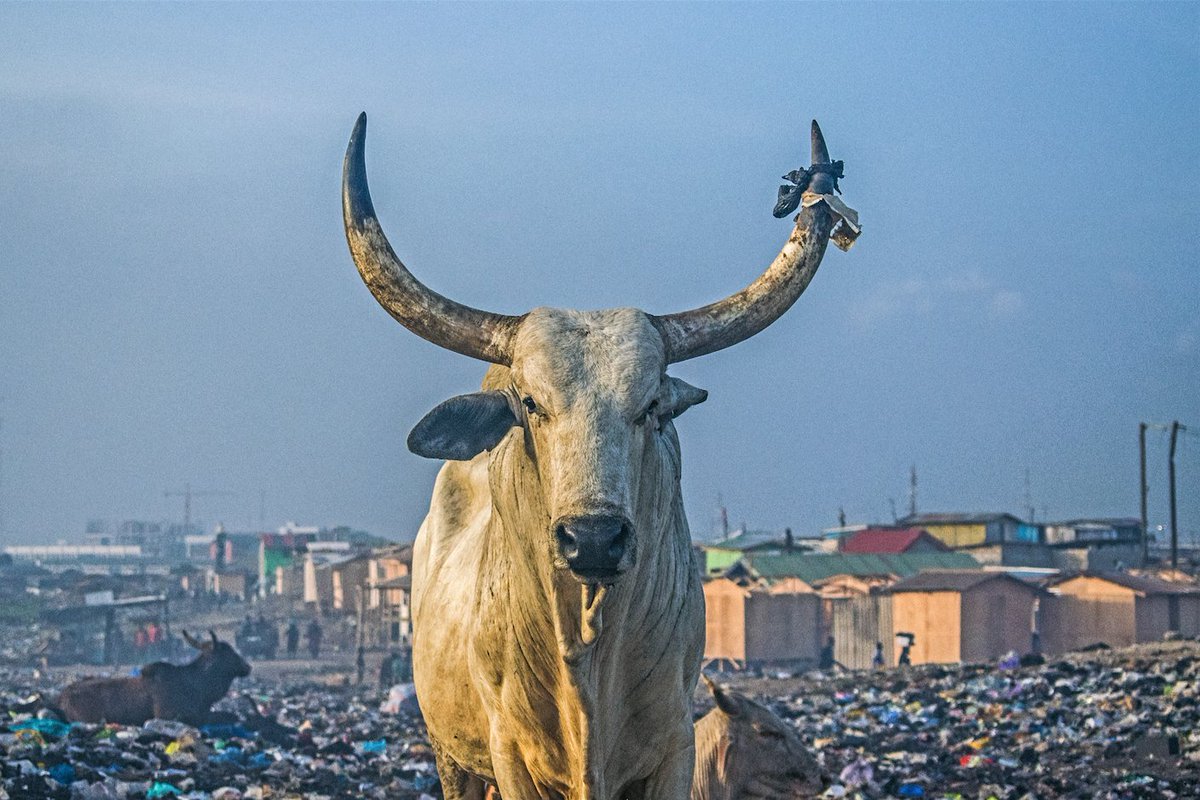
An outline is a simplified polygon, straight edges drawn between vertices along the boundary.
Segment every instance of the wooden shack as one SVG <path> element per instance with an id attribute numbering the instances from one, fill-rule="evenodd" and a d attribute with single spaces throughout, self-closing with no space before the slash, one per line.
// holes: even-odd
<path id="1" fill-rule="evenodd" d="M 705 660 L 725 660 L 737 666 L 815 662 L 821 648 L 821 602 L 818 595 L 810 591 L 780 593 L 761 588 L 747 588 L 723 577 L 706 583 L 704 589 L 706 608 L 706 637 Z"/>
<path id="2" fill-rule="evenodd" d="M 1176 631 L 1185 636 L 1200 636 L 1200 588 L 1196 584 L 1161 580 L 1153 577 L 1113 572 L 1109 573 L 1082 573 L 1060 579 L 1049 588 L 1050 594 L 1041 603 L 1040 628 L 1042 647 L 1047 653 L 1058 654 L 1100 643 L 1115 647 L 1160 640 L 1167 631 Z"/>
<path id="3" fill-rule="evenodd" d="M 923 572 L 895 584 L 886 591 L 892 595 L 892 622 L 895 631 L 911 632 L 916 636 L 910 656 L 913 664 L 995 661 L 1010 651 L 1025 655 L 1032 650 L 1035 611 L 1042 589 L 1002 572 L 971 570 Z"/>

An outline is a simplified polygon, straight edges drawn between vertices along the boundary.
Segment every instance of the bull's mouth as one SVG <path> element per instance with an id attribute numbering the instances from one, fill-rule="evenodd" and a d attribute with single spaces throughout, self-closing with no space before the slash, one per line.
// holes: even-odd
<path id="1" fill-rule="evenodd" d="M 581 615 L 580 638 L 582 644 L 586 646 L 594 643 L 602 631 L 603 622 L 602 617 L 603 606 L 609 592 L 609 585 L 601 583 L 584 583 L 581 588 Z"/>
<path id="2" fill-rule="evenodd" d="M 617 582 L 625 571 L 620 569 L 577 569 L 569 568 L 568 570 L 574 579 L 584 586 L 598 585 L 609 586 Z"/>

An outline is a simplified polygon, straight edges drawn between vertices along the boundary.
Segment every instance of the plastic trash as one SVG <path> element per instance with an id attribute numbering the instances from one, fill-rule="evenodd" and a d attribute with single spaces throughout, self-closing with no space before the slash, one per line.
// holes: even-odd
<path id="1" fill-rule="evenodd" d="M 356 750 L 361 754 L 382 754 L 386 753 L 387 745 L 386 741 L 382 739 L 361 742 L 356 745 Z"/>
<path id="2" fill-rule="evenodd" d="M 58 739 L 70 733 L 71 725 L 55 719 L 31 718 L 8 726 L 13 732 L 28 731 L 36 731 L 45 739 Z"/>

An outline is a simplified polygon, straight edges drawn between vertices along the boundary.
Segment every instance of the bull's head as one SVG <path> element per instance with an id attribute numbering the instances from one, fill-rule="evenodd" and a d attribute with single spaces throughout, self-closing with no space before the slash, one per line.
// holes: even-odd
<path id="1" fill-rule="evenodd" d="M 407 442 L 413 453 L 434 459 L 467 460 L 496 447 L 516 427 L 524 434 L 511 440 L 522 445 L 544 496 L 546 544 L 556 565 L 593 590 L 612 583 L 635 563 L 639 540 L 652 532 L 642 529 L 659 516 L 646 509 L 669 510 L 678 496 L 679 451 L 672 420 L 708 394 L 665 373 L 670 364 L 720 350 L 755 335 L 786 311 L 809 284 L 829 238 L 833 217 L 823 206 L 802 209 L 794 234 L 765 273 L 743 291 L 703 308 L 658 317 L 631 308 L 589 312 L 539 308 L 517 317 L 466 307 L 425 287 L 401 263 L 380 228 L 369 193 L 364 161 L 365 115 L 361 115 L 354 130 L 344 162 L 343 207 L 347 239 L 360 275 L 382 306 L 400 323 L 436 345 L 497 365 L 490 372 L 482 392 L 455 397 L 434 408 L 413 430 Z M 821 165 L 830 162 L 823 139 L 814 121 L 812 131 L 813 159 Z M 830 192 L 828 175 L 815 171 L 811 191 Z"/>
<path id="2" fill-rule="evenodd" d="M 214 631 L 210 630 L 210 639 L 206 641 L 196 639 L 185 630 L 181 630 L 182 637 L 188 644 L 199 651 L 199 655 L 194 663 L 198 663 L 203 672 L 219 679 L 248 676 L 252 668 L 231 645 L 218 639 Z"/>

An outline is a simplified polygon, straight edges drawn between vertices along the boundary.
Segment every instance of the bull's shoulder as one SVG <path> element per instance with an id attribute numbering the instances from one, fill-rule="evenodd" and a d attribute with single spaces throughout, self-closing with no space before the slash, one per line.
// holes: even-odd
<path id="1" fill-rule="evenodd" d="M 488 480 L 489 453 L 485 452 L 466 462 L 456 461 L 447 462 L 439 472 L 434 488 L 429 517 L 436 518 L 441 525 L 449 529 L 460 529 L 471 524 L 480 514 L 490 510 L 491 498 Z"/>
<path id="2" fill-rule="evenodd" d="M 487 525 L 491 512 L 491 501 L 488 483 L 488 453 L 484 452 L 469 462 L 450 461 L 439 471 L 433 491 L 429 511 L 421 529 L 421 538 L 426 549 L 435 560 L 439 560 L 463 538 L 476 538 L 467 536 L 472 531 L 482 530 Z"/>

